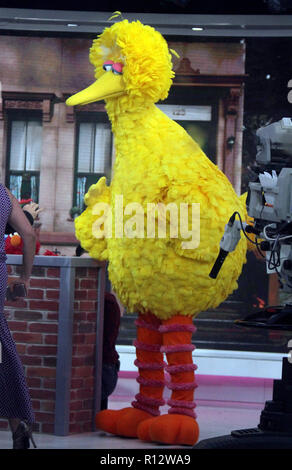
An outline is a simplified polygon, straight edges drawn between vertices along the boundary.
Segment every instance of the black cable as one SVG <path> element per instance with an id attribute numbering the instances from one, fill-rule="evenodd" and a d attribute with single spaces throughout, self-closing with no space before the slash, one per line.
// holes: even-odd
<path id="1" fill-rule="evenodd" d="M 277 232 L 272 235 L 268 235 L 271 237 L 275 236 L 270 256 L 268 263 L 268 269 L 275 270 L 278 277 L 278 281 L 281 288 L 283 287 L 282 276 L 277 268 L 281 266 L 281 262 L 279 252 L 275 250 L 279 242 L 280 232 L 289 224 L 286 222 L 284 222 Z M 232 217 L 233 222 L 237 214 L 240 221 L 241 228 L 245 236 L 250 242 L 256 246 L 257 250 L 261 257 L 266 258 L 266 256 L 261 252 L 260 246 L 258 242 L 258 238 L 256 236 L 255 242 L 247 236 L 242 220 L 240 213 L 236 211 Z M 277 259 L 275 258 L 277 254 Z"/>
<path id="2" fill-rule="evenodd" d="M 277 253 L 276 248 L 278 244 L 280 235 L 278 234 L 276 238 L 272 247 L 272 248 L 269 261 L 268 262 L 268 268 L 271 269 L 275 269 L 281 265 L 280 256 L 278 252 Z M 275 257 L 276 253 L 278 257 L 277 261 L 276 262 Z"/>
<path id="3" fill-rule="evenodd" d="M 245 231 L 245 227 L 244 229 L 242 219 L 240 213 L 236 211 L 233 215 L 237 215 L 236 214 L 238 215 L 240 220 L 241 228 L 245 236 L 252 244 L 257 245 L 257 243 L 253 241 L 253 240 L 248 237 Z"/>
<path id="4" fill-rule="evenodd" d="M 278 255 L 278 259 L 276 262 L 275 257 L 275 253 L 276 255 L 275 248 L 276 244 L 274 242 L 273 249 L 272 247 L 270 258 L 268 262 L 268 268 L 272 270 L 273 269 L 275 270 L 278 275 L 279 279 L 279 281 L 282 285 L 281 279 L 281 275 L 277 269 L 280 265 L 281 265 L 279 257 L 279 253 Z M 267 258 L 265 256 L 260 249 L 257 237 L 255 242 L 248 237 L 245 230 L 243 226 L 242 219 L 240 213 L 236 211 L 233 215 L 233 217 L 236 213 L 239 217 L 241 228 L 245 236 L 250 242 L 256 246 L 257 250 L 262 257 Z M 277 239 L 279 238 L 279 234 L 278 234 L 276 239 L 274 240 L 278 242 Z"/>
<path id="5" fill-rule="evenodd" d="M 271 251 L 271 254 L 268 263 L 268 267 L 271 271 L 272 269 L 276 270 L 280 265 L 279 256 L 278 254 L 278 261 L 275 260 L 275 251 Z"/>
<path id="6" fill-rule="evenodd" d="M 265 227 L 267 232 L 267 230 L 275 230 L 275 232 L 271 234 L 271 233 L 267 235 L 271 238 L 273 238 L 273 240 L 276 240 L 278 236 L 279 238 L 279 230 L 278 232 L 276 228 L 269 227 L 267 224 Z"/>
<path id="7" fill-rule="evenodd" d="M 261 257 L 265 259 L 266 257 L 263 253 L 260 248 L 260 244 L 258 243 L 258 239 L 256 236 L 256 247 L 258 252 L 261 256 Z"/>

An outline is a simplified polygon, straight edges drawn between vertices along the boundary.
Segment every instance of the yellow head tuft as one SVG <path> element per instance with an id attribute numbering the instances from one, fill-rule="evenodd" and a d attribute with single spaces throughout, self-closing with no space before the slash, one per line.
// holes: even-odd
<path id="1" fill-rule="evenodd" d="M 106 28 L 100 36 L 94 41 L 90 50 L 90 61 L 95 67 L 95 75 L 97 79 L 104 74 L 103 65 L 106 60 L 110 60 L 123 63 L 123 79 L 126 93 L 129 98 L 145 101 L 150 101 L 154 103 L 167 97 L 174 75 L 171 58 L 167 43 L 161 34 L 152 27 L 144 25 L 138 21 L 130 22 L 124 20 L 114 24 L 110 27 Z"/>

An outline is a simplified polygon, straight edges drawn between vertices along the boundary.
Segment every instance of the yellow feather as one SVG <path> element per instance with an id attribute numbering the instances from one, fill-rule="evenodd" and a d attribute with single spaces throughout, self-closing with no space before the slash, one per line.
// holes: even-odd
<path id="1" fill-rule="evenodd" d="M 122 16 L 122 13 L 119 11 L 115 11 L 112 15 L 107 21 L 110 21 L 115 18 L 119 16 Z"/>
<path id="2" fill-rule="evenodd" d="M 178 58 L 180 58 L 180 55 L 173 49 L 169 49 L 172 54 Z"/>

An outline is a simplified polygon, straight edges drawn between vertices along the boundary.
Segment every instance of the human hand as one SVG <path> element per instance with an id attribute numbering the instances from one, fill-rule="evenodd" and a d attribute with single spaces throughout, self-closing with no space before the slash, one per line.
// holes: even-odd
<path id="1" fill-rule="evenodd" d="M 20 277 L 21 278 L 10 280 L 12 281 L 8 281 L 7 289 L 9 292 L 7 295 L 7 300 L 11 300 L 15 301 L 19 300 L 27 295 L 29 285 L 29 281 Z M 22 294 L 18 295 L 17 295 L 20 291 L 21 293 Z M 24 293 L 22 288 L 22 287 L 24 287 Z"/>
<path id="2" fill-rule="evenodd" d="M 32 216 L 34 220 L 38 219 L 39 214 L 44 210 L 38 206 L 40 205 L 36 204 L 38 203 L 32 202 L 23 206 L 23 210 L 30 213 Z"/>

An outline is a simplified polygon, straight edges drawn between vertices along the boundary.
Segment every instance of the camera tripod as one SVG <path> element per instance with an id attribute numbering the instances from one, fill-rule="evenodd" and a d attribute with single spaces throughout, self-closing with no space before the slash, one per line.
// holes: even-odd
<path id="1" fill-rule="evenodd" d="M 257 427 L 249 429 L 245 429 L 232 431 L 230 435 L 216 437 L 200 441 L 193 449 L 292 449 L 292 359 L 284 357 L 282 361 L 282 376 L 280 380 L 274 380 L 273 385 L 273 396 L 272 400 L 266 401 L 265 406 L 260 415 L 260 421 Z M 271 329 L 278 329 L 292 330 L 291 318 L 291 306 L 267 308 L 265 312 L 249 315 L 246 319 L 235 322 L 242 326 L 254 326 Z M 290 312 L 289 320 L 287 320 Z"/>

